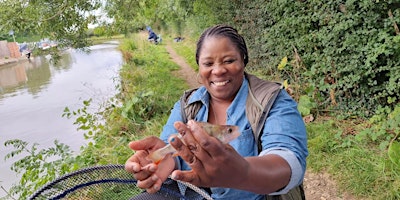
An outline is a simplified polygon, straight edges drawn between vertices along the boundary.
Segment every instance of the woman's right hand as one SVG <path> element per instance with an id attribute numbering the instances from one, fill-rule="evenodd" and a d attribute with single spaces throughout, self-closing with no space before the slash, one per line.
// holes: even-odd
<path id="1" fill-rule="evenodd" d="M 149 193 L 154 193 L 160 190 L 162 184 L 168 177 L 175 168 L 175 162 L 171 155 L 168 155 L 157 165 L 147 158 L 150 153 L 166 145 L 162 140 L 157 137 L 153 136 L 137 141 L 133 141 L 129 143 L 129 147 L 136 152 L 126 161 L 125 168 L 128 172 L 133 174 L 134 178 L 138 181 L 137 186 L 145 190 Z"/>

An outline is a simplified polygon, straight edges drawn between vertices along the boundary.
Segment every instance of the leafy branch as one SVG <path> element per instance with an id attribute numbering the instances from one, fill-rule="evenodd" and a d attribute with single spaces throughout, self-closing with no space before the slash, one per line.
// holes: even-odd
<path id="1" fill-rule="evenodd" d="M 53 15 L 45 19 L 39 21 L 42 22 L 48 21 L 60 15 L 64 12 L 67 7 L 67 1 L 64 1 L 60 7 L 60 9 Z"/>
<path id="2" fill-rule="evenodd" d="M 18 174 L 22 174 L 19 184 L 15 184 L 11 187 L 9 192 L 7 192 L 8 196 L 19 196 L 20 199 L 25 199 L 40 187 L 50 181 L 61 175 L 65 174 L 71 171 L 78 169 L 80 163 L 68 146 L 58 142 L 58 140 L 54 141 L 54 147 L 50 147 L 46 149 L 38 149 L 38 144 L 34 143 L 29 147 L 29 143 L 18 139 L 9 140 L 4 143 L 5 146 L 11 146 L 15 149 L 5 156 L 5 160 L 12 158 L 18 155 L 25 156 L 12 164 L 11 169 Z"/>

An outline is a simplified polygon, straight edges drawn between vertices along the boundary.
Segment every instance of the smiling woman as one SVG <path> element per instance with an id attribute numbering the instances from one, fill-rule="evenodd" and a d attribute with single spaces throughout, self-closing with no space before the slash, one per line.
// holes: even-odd
<path id="1" fill-rule="evenodd" d="M 206 187 L 213 199 L 254 199 L 273 198 L 304 199 L 304 192 L 302 188 L 302 183 L 305 171 L 306 157 L 308 153 L 305 127 L 294 100 L 283 90 L 279 84 L 262 80 L 252 75 L 245 73 L 244 69 L 248 61 L 247 48 L 243 38 L 232 26 L 218 25 L 209 28 L 201 35 L 197 44 L 196 59 L 199 66 L 199 76 L 203 86 L 189 91 L 176 103 L 162 132 L 160 138 L 150 137 L 141 140 L 130 142 L 129 147 L 136 152 L 126 162 L 125 168 L 138 180 L 138 187 L 146 189 L 147 193 L 142 194 L 150 199 L 163 199 L 153 193 L 159 191 L 162 183 L 168 184 L 170 188 L 180 188 L 177 192 L 185 193 L 185 187 L 176 182 L 166 181 L 169 174 L 173 180 L 188 182 L 200 187 Z M 239 127 L 240 136 L 226 144 L 209 135 L 200 122 L 206 122 L 219 125 L 234 125 Z M 156 164 L 147 158 L 153 151 L 164 147 L 168 143 L 177 150 L 178 158 L 168 156 Z M 178 132 L 183 137 L 178 137 L 173 134 Z"/>

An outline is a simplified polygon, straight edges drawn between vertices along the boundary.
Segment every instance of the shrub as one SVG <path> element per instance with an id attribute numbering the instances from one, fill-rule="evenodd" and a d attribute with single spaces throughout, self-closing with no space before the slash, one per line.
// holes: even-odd
<path id="1" fill-rule="evenodd" d="M 259 1 L 250 2 L 244 5 L 239 14 L 241 16 L 236 22 L 247 39 L 250 51 L 250 65 L 253 69 L 257 69 L 270 76 L 277 77 L 275 68 L 283 57 L 288 57 L 289 61 L 287 71 L 290 72 L 285 79 L 291 76 L 298 79 L 290 81 L 304 88 L 314 87 L 316 91 L 313 95 L 322 109 L 329 108 L 337 110 L 346 115 L 372 116 L 375 105 L 388 106 L 392 107 L 399 103 L 400 77 L 400 33 L 397 25 L 400 23 L 400 3 L 393 1 L 347 0 L 321 1 L 317 0 L 305 1 L 271 1 L 266 4 Z"/>

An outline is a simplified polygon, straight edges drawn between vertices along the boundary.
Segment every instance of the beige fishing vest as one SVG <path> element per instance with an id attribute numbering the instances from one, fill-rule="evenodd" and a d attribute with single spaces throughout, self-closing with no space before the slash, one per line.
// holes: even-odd
<path id="1" fill-rule="evenodd" d="M 251 125 L 255 139 L 257 139 L 258 151 L 261 152 L 261 142 L 260 138 L 265 123 L 264 123 L 273 104 L 280 91 L 284 87 L 279 83 L 267 81 L 260 79 L 253 75 L 246 73 L 245 72 L 245 76 L 249 83 L 249 93 L 246 102 L 246 115 Z M 192 93 L 198 89 L 186 90 L 180 100 L 181 102 L 181 109 L 183 121 L 185 124 L 189 119 L 194 119 L 203 104 L 199 101 L 187 104 Z M 287 194 L 274 196 L 266 195 L 265 199 L 270 200 L 305 200 L 303 186 L 302 184 L 290 190 Z"/>

